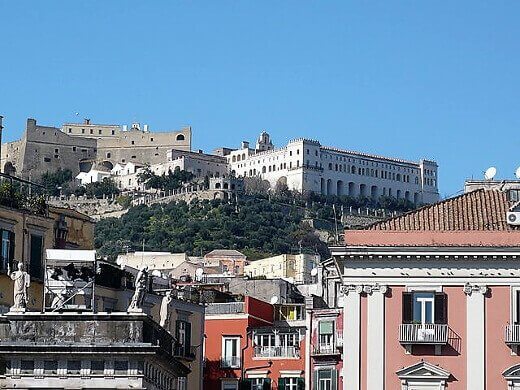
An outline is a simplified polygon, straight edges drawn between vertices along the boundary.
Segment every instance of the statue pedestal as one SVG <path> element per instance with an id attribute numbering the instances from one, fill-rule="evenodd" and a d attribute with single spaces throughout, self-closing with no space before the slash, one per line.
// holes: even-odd
<path id="1" fill-rule="evenodd" d="M 11 307 L 8 313 L 24 313 L 28 310 L 25 308 L 19 308 Z"/>
<path id="2" fill-rule="evenodd" d="M 133 309 L 128 309 L 127 312 L 130 313 L 144 313 L 143 309 L 141 308 L 131 308 Z"/>

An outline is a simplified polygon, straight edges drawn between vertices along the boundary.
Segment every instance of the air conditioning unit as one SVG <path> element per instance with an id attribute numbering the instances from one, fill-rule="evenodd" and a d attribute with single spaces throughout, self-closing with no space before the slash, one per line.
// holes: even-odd
<path id="1" fill-rule="evenodd" d="M 507 223 L 510 225 L 520 225 L 520 212 L 507 212 Z"/>

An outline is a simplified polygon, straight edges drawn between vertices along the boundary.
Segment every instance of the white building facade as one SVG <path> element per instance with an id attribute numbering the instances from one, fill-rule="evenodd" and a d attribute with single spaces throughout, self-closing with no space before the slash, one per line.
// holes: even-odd
<path id="1" fill-rule="evenodd" d="M 249 147 L 249 143 L 243 142 L 241 148 L 232 151 L 226 156 L 231 170 L 236 176 L 249 177 L 259 177 L 268 181 L 273 189 L 279 183 L 285 183 L 290 190 L 327 195 L 379 198 L 381 196 L 390 196 L 400 199 L 405 199 L 417 204 L 422 203 L 433 203 L 439 199 L 438 186 L 438 166 L 434 161 L 422 160 L 415 162 L 349 151 L 323 146 L 317 141 L 302 138 L 290 141 L 284 148 L 274 148 L 268 134 L 263 131 L 254 149 Z"/>

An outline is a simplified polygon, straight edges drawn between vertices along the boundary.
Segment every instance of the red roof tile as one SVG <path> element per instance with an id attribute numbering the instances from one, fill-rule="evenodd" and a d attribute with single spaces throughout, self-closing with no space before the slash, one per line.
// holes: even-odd
<path id="1" fill-rule="evenodd" d="M 486 190 L 482 189 L 468 193 L 427 206 L 384 221 L 378 222 L 367 227 L 368 230 L 405 231 L 518 231 L 518 227 L 507 224 L 506 214 L 513 205 L 507 198 L 507 193 L 499 190 Z"/>

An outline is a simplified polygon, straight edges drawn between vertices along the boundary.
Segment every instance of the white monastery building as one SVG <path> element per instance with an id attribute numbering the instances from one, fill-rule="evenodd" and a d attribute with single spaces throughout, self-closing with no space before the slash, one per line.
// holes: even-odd
<path id="1" fill-rule="evenodd" d="M 438 185 L 438 165 L 433 161 L 423 159 L 417 162 L 379 156 L 322 146 L 319 141 L 301 138 L 290 141 L 285 147 L 275 148 L 268 133 L 262 131 L 254 149 L 249 147 L 249 142 L 242 142 L 241 148 L 236 150 L 226 150 L 226 156 L 232 172 L 237 176 L 248 177 L 258 176 L 268 181 L 273 189 L 279 183 L 286 183 L 289 189 L 326 195 L 351 196 L 355 197 L 364 196 L 376 199 L 382 196 L 391 196 L 416 203 L 432 203 L 439 200 Z"/>

